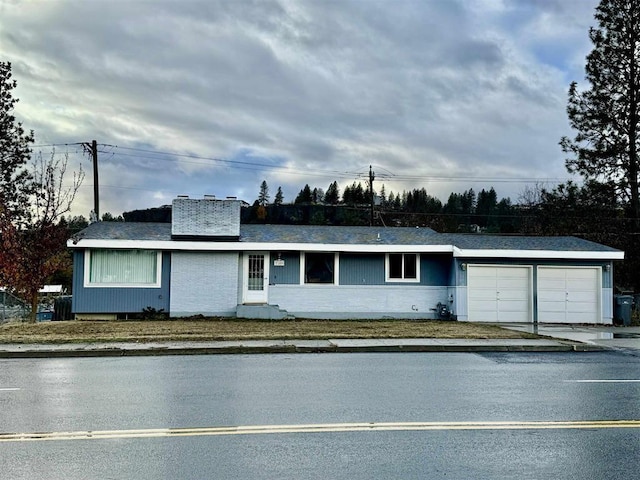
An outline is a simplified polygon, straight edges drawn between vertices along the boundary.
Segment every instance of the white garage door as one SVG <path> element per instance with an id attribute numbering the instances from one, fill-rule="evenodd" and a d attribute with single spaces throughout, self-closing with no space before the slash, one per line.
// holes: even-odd
<path id="1" fill-rule="evenodd" d="M 602 323 L 602 314 L 600 304 L 600 267 L 573 267 L 569 268 L 547 267 L 538 267 L 538 321 L 549 323 Z"/>
<path id="2" fill-rule="evenodd" d="M 531 295 L 531 268 L 519 266 L 489 266 L 469 265 L 467 278 L 468 300 L 468 321 L 493 322 L 532 322 Z"/>

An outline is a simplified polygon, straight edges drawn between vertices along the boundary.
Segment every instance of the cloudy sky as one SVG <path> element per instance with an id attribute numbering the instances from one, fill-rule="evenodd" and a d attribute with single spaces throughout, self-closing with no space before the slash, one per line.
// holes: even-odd
<path id="1" fill-rule="evenodd" d="M 73 213 L 88 216 L 93 204 L 93 174 L 81 144 L 96 139 L 99 145 L 100 211 L 114 213 L 169 204 L 177 194 L 235 196 L 253 203 L 263 179 L 267 181 L 272 199 L 279 185 L 290 202 L 305 184 L 325 189 L 335 179 L 342 186 L 364 179 L 370 164 L 376 173 L 375 190 L 384 185 L 387 193 L 422 187 L 445 202 L 450 192 L 495 187 L 499 195 L 516 201 L 526 186 L 538 183 L 553 185 L 568 178 L 558 140 L 570 132 L 565 110 L 568 85 L 573 79 L 583 84 L 585 57 L 591 49 L 588 34 L 598 0 L 55 0 L 0 0 L 0 59 L 12 62 L 14 78 L 18 81 L 16 116 L 36 134 L 36 151 L 68 155 L 71 169 L 82 163 L 87 174 Z"/>

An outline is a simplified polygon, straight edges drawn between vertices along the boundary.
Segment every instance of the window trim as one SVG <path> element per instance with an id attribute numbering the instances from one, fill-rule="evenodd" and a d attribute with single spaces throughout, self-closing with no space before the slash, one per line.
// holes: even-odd
<path id="1" fill-rule="evenodd" d="M 86 288 L 161 288 L 162 272 L 162 252 L 157 250 L 155 251 L 156 255 L 156 275 L 155 282 L 143 284 L 137 283 L 98 283 L 90 281 L 91 253 L 95 250 L 87 249 L 84 253 L 84 273 L 83 286 Z M 133 248 L 123 249 L 110 249 L 100 249 L 98 250 L 119 251 L 124 251 L 141 250 Z"/>
<path id="2" fill-rule="evenodd" d="M 421 257 L 420 253 L 397 253 L 385 253 L 385 282 L 390 283 L 420 283 L 421 276 L 420 271 Z M 402 255 L 402 278 L 390 278 L 390 255 Z M 415 255 L 415 261 L 416 263 L 415 268 L 416 274 L 416 278 L 405 278 L 405 261 L 406 255 Z"/>
<path id="3" fill-rule="evenodd" d="M 308 252 L 308 253 L 315 254 L 319 253 L 332 254 L 334 255 L 334 276 L 333 283 L 308 283 L 305 281 L 306 263 L 306 256 L 307 252 L 300 252 L 301 259 L 300 264 L 300 285 L 317 287 L 338 286 L 339 284 L 339 253 L 327 251 L 327 252 L 316 251 Z"/>

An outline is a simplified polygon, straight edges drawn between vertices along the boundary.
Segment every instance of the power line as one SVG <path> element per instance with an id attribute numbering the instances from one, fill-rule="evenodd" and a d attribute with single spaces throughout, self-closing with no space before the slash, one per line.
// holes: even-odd
<path id="1" fill-rule="evenodd" d="M 141 148 L 127 147 L 102 143 L 97 145 L 101 147 L 108 147 L 112 150 L 99 149 L 96 153 L 109 153 L 113 159 L 118 156 L 160 161 L 172 161 L 178 158 L 181 163 L 206 166 L 215 163 L 221 163 L 235 169 L 256 171 L 263 170 L 271 170 L 312 177 L 347 179 L 358 178 L 368 180 L 368 172 L 353 172 L 334 170 L 308 169 L 298 169 L 275 164 L 242 160 L 232 160 L 206 156 Z M 569 180 L 568 178 L 504 177 L 488 177 L 448 175 L 426 175 L 394 174 L 385 168 L 376 166 L 378 170 L 383 169 L 384 173 L 378 175 L 378 180 L 387 183 L 418 181 L 441 183 L 469 182 L 478 183 L 517 183 L 521 184 L 536 183 L 558 183 Z M 74 142 L 72 143 L 55 143 L 34 145 L 33 148 L 68 146 L 83 146 L 83 142 Z M 132 152 L 138 153 L 126 153 L 125 151 Z"/>

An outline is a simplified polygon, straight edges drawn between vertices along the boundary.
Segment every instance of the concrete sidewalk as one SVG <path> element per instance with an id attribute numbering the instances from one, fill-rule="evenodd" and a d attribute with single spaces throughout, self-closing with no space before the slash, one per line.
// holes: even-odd
<path id="1" fill-rule="evenodd" d="M 603 350 L 601 346 L 560 339 L 430 339 L 346 339 L 312 340 L 225 341 L 203 342 L 97 343 L 71 344 L 0 344 L 0 358 L 39 358 L 62 357 L 185 355 L 210 354 L 240 354 L 309 353 L 397 352 L 549 352 L 594 351 Z"/>

